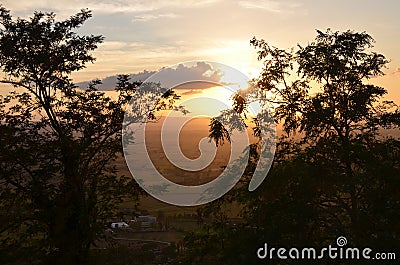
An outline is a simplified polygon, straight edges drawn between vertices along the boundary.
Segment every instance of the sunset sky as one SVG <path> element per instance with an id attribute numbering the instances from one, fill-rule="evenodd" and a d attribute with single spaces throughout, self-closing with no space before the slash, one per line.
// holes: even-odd
<path id="1" fill-rule="evenodd" d="M 236 68 L 252 77 L 256 77 L 261 65 L 256 58 L 256 52 L 249 44 L 249 40 L 254 36 L 265 39 L 275 47 L 289 48 L 299 44 L 305 45 L 315 37 L 315 29 L 325 30 L 329 28 L 340 31 L 349 29 L 368 32 L 377 41 L 374 50 L 384 54 L 390 60 L 385 77 L 373 79 L 374 83 L 384 85 L 389 91 L 389 97 L 400 104 L 400 54 L 399 50 L 400 36 L 400 20 L 399 16 L 400 2 L 395 0 L 377 1 L 345 0 L 331 1 L 319 1 L 305 0 L 301 1 L 247 0 L 234 1 L 224 0 L 150 0 L 146 1 L 124 0 L 77 0 L 59 1 L 3 0 L 2 5 L 11 10 L 14 16 L 29 17 L 35 10 L 54 11 L 60 20 L 77 12 L 82 8 L 87 8 L 93 11 L 93 16 L 80 31 L 85 34 L 100 34 L 105 36 L 105 41 L 95 53 L 96 62 L 72 77 L 77 82 L 110 76 L 120 73 L 135 73 L 145 70 L 154 71 L 166 66 L 192 60 L 209 60 L 223 63 Z"/>

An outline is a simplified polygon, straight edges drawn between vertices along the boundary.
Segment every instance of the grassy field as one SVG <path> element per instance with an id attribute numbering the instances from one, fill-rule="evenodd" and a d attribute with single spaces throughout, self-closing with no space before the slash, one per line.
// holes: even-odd
<path id="1" fill-rule="evenodd" d="M 196 214 L 197 207 L 182 207 L 169 204 L 160 201 L 150 196 L 141 196 L 139 202 L 139 211 L 142 210 L 146 211 L 149 215 L 157 216 L 161 210 L 165 215 L 170 217 L 178 215 L 192 214 Z M 127 200 L 120 204 L 120 207 L 126 209 L 134 209 L 135 203 L 136 202 Z"/>
<path id="2" fill-rule="evenodd" d="M 182 217 L 186 215 L 193 215 L 197 214 L 197 209 L 202 206 L 183 207 L 185 206 L 177 206 L 162 202 L 150 196 L 145 195 L 140 197 L 139 201 L 139 205 L 138 207 L 139 211 L 144 210 L 149 214 L 157 217 L 161 211 L 165 216 L 169 217 L 173 217 L 180 216 Z M 237 203 L 233 203 L 225 208 L 226 211 L 229 218 L 237 218 L 240 211 L 240 207 Z M 135 202 L 127 200 L 120 204 L 120 208 L 129 209 L 133 210 L 135 206 Z"/>
<path id="3" fill-rule="evenodd" d="M 137 232 L 131 233 L 124 235 L 124 237 L 129 238 L 136 239 L 149 240 L 153 240 L 169 242 L 176 242 L 180 241 L 184 238 L 185 234 L 184 232 L 170 231 L 167 231 L 163 232 Z"/>
<path id="4" fill-rule="evenodd" d="M 158 123 L 150 123 L 148 129 L 146 126 L 146 140 L 150 139 L 147 146 L 150 157 L 158 170 L 167 178 L 176 183 L 184 185 L 197 185 L 206 183 L 217 177 L 223 171 L 223 167 L 228 163 L 230 150 L 230 144 L 228 143 L 218 147 L 216 156 L 213 162 L 205 169 L 198 172 L 191 172 L 182 170 L 172 165 L 168 160 L 163 152 L 161 141 L 161 127 L 162 121 Z M 164 241 L 174 241 L 182 239 L 184 232 L 196 230 L 198 227 L 196 216 L 199 207 L 182 207 L 168 204 L 160 201 L 150 196 L 145 195 L 140 197 L 139 203 L 137 211 L 135 211 L 136 201 L 126 200 L 120 204 L 120 208 L 129 213 L 148 214 L 159 218 L 161 216 L 168 219 L 169 227 L 169 232 L 146 232 L 132 235 L 142 237 L 145 239 L 152 239 Z M 201 139 L 208 136 L 209 132 L 209 119 L 194 119 L 186 124 L 180 133 L 180 146 L 183 153 L 189 158 L 193 159 L 201 155 L 197 145 Z M 131 176 L 124 158 L 120 157 L 115 163 L 120 173 L 127 176 Z M 226 212 L 230 218 L 237 218 L 239 212 L 239 208 L 237 204 L 233 204 L 227 207 Z M 249 127 L 249 135 L 251 129 Z"/>

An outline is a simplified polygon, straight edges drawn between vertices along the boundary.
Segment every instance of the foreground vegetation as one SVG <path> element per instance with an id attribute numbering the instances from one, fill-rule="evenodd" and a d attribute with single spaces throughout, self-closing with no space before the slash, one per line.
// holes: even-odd
<path id="1" fill-rule="evenodd" d="M 284 50 L 270 46 L 266 41 L 253 38 L 250 43 L 258 50 L 258 59 L 264 63 L 263 71 L 251 89 L 234 96 L 234 108 L 246 122 L 246 112 L 250 102 L 257 101 L 271 105 L 276 122 L 283 124 L 284 132 L 278 143 L 275 159 L 267 181 L 254 192 L 247 192 L 248 183 L 258 162 L 261 147 L 260 119 L 254 118 L 254 134 L 260 141 L 250 146 L 250 157 L 246 171 L 239 185 L 223 198 L 202 207 L 182 210 L 197 215 L 196 227 L 181 227 L 184 238 L 169 239 L 175 243 L 163 248 L 149 243 L 128 247 L 122 244 L 104 248 L 98 247 L 99 241 L 107 241 L 106 226 L 108 218 L 123 218 L 120 208 L 136 211 L 141 190 L 130 177 L 121 175 L 114 164 L 122 151 L 122 138 L 120 131 L 126 105 L 137 96 L 139 83 L 130 81 L 128 76 L 121 75 L 116 86 L 117 98 L 111 98 L 96 89 L 100 81 L 93 81 L 85 91 L 76 88 L 69 75 L 84 68 L 86 63 L 95 61 L 91 53 L 102 40 L 102 36 L 80 36 L 75 32 L 92 14 L 85 10 L 63 21 L 55 21 L 54 14 L 36 13 L 29 19 L 13 19 L 7 9 L 0 7 L 0 67 L 6 77 L 0 81 L 25 91 L 11 93 L 0 100 L 0 213 L 1 264 L 186 264 L 260 264 L 254 252 L 266 242 L 278 246 L 327 246 L 339 235 L 346 236 L 354 246 L 367 246 L 384 251 L 399 249 L 399 232 L 400 142 L 397 136 L 382 137 L 381 131 L 387 128 L 399 130 L 400 116 L 397 105 L 383 99 L 386 89 L 368 83 L 369 78 L 380 75 L 387 62 L 384 55 L 371 51 L 373 40 L 367 33 L 318 31 L 314 42 L 294 50 Z M 156 106 L 146 109 L 151 112 L 172 107 L 178 96 L 172 91 Z M 217 142 L 226 141 L 226 133 L 221 126 L 212 126 L 210 135 Z M 173 207 L 164 209 L 164 218 L 169 210 L 181 215 L 182 208 Z M 232 221 L 232 210 L 239 213 L 240 221 Z M 185 217 L 179 216 L 173 225 L 178 226 Z M 130 121 L 141 120 L 139 115 Z"/>

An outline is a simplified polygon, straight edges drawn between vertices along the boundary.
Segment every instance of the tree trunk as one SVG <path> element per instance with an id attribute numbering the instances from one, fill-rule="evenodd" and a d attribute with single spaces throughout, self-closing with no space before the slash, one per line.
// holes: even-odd
<path id="1" fill-rule="evenodd" d="M 87 210 L 85 199 L 85 190 L 83 186 L 83 180 L 79 173 L 79 162 L 78 151 L 73 149 L 72 141 L 67 141 L 68 145 L 64 145 L 62 149 L 63 154 L 64 176 L 64 182 L 58 200 L 55 204 L 52 221 L 49 226 L 49 236 L 54 248 L 50 250 L 49 258 L 46 264 L 58 264 L 62 265 L 73 264 L 86 264 L 92 239 L 92 227 Z"/>

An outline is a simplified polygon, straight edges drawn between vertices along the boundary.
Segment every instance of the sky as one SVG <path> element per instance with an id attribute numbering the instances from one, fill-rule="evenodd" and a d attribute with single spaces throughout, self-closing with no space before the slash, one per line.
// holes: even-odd
<path id="1" fill-rule="evenodd" d="M 80 82 L 122 73 L 136 73 L 144 71 L 156 71 L 163 67 L 193 60 L 206 60 L 219 62 L 236 68 L 251 77 L 256 77 L 262 66 L 257 60 L 256 50 L 250 46 L 249 41 L 253 36 L 267 40 L 270 44 L 282 48 L 291 48 L 298 44 L 305 45 L 313 40 L 316 34 L 315 30 L 319 29 L 324 31 L 328 28 L 341 31 L 349 29 L 368 32 L 376 41 L 374 50 L 383 54 L 390 60 L 385 77 L 374 78 L 373 83 L 385 86 L 389 91 L 389 97 L 400 104 L 400 54 L 399 50 L 400 36 L 400 19 L 398 13 L 400 9 L 400 1 L 394 0 L 379 1 L 363 0 L 344 1 L 340 0 L 335 1 L 253 0 L 149 0 L 145 1 L 127 0 L 77 0 L 59 1 L 3 0 L 2 4 L 15 16 L 28 17 L 36 10 L 56 12 L 58 19 L 66 18 L 83 8 L 87 8 L 93 11 L 93 17 L 78 31 L 83 34 L 102 34 L 106 39 L 94 53 L 97 61 L 85 69 L 72 75 L 75 81 Z"/>

